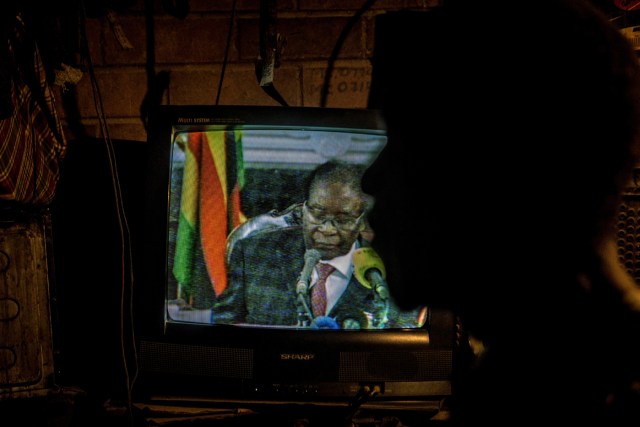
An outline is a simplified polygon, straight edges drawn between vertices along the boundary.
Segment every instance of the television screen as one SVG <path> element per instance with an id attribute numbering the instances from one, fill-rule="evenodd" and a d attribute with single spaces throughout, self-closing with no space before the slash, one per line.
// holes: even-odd
<path id="1" fill-rule="evenodd" d="M 365 387 L 376 386 L 383 398 L 437 398 L 449 394 L 455 331 L 453 315 L 424 307 L 403 311 L 395 305 L 384 276 L 384 263 L 374 250 L 375 232 L 367 224 L 368 199 L 362 194 L 352 205 L 353 194 L 331 193 L 332 179 L 314 181 L 313 191 L 307 191 L 315 172 L 336 162 L 359 172 L 370 165 L 387 143 L 385 125 L 377 110 L 254 106 L 159 106 L 150 112 L 148 127 L 149 158 L 144 243 L 144 276 L 133 305 L 139 333 L 140 388 L 147 393 L 190 394 L 243 398 L 292 399 L 354 398 Z M 339 245 L 339 236 L 348 243 L 333 267 L 336 278 L 323 296 L 324 312 L 315 312 L 316 264 Z M 335 240 L 322 240 L 314 250 L 309 225 L 335 236 Z"/>

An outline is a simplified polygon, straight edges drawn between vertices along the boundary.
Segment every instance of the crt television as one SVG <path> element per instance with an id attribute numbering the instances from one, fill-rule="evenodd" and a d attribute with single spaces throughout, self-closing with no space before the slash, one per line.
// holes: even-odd
<path id="1" fill-rule="evenodd" d="M 136 324 L 138 374 L 134 389 L 137 398 L 151 399 L 155 396 L 166 396 L 278 401 L 338 400 L 347 402 L 375 389 L 376 399 L 442 399 L 450 394 L 455 336 L 454 318 L 450 313 L 426 308 L 423 321 L 413 327 L 388 328 L 330 329 L 300 326 L 270 327 L 211 323 L 211 309 L 220 285 L 224 283 L 224 260 L 227 237 L 236 226 L 267 212 L 280 212 L 304 199 L 304 181 L 312 169 L 331 158 L 368 166 L 388 142 L 384 122 L 378 110 L 307 107 L 219 106 L 156 106 L 148 116 L 148 160 L 143 255 L 143 275 L 134 295 L 134 317 Z"/>

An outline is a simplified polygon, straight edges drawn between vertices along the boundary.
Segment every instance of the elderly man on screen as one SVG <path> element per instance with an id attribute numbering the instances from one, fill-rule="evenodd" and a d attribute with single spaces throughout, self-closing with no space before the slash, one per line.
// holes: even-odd
<path id="1" fill-rule="evenodd" d="M 238 241 L 230 257 L 228 287 L 213 304 L 212 323 L 246 324 L 339 329 L 359 329 L 420 326 L 422 322 L 417 311 L 402 314 L 389 299 L 387 290 L 368 281 L 353 262 L 376 255 L 365 252 L 369 243 L 361 236 L 366 235 L 365 215 L 370 205 L 369 197 L 362 192 L 360 184 L 363 168 L 356 165 L 332 161 L 321 165 L 311 175 L 306 200 L 302 206 L 302 225 L 282 228 L 250 236 Z"/>

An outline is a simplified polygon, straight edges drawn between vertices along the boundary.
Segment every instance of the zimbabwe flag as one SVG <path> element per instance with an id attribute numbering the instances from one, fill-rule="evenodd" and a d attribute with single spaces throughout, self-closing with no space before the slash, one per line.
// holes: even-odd
<path id="1" fill-rule="evenodd" d="M 241 211 L 240 194 L 243 182 L 242 135 L 239 131 L 212 131 L 189 133 L 185 150 L 185 158 L 179 218 L 173 272 L 182 289 L 189 290 L 195 285 L 192 279 L 195 253 L 201 252 L 216 296 L 220 294 L 227 286 L 227 275 L 225 261 L 225 252 L 227 236 L 233 228 L 246 220 Z"/>

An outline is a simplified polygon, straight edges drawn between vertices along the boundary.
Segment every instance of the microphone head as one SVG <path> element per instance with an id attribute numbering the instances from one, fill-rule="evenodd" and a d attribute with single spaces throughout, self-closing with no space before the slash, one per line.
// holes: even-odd
<path id="1" fill-rule="evenodd" d="M 315 249 L 307 249 L 304 256 L 305 262 L 313 262 L 314 264 L 318 262 L 321 258 L 321 254 L 319 250 Z"/>
<path id="2" fill-rule="evenodd" d="M 374 288 L 368 276 L 372 271 L 377 271 L 384 279 L 386 276 L 386 271 L 382 259 L 372 247 L 363 247 L 356 250 L 353 256 L 354 274 L 359 282 L 365 287 L 369 289 Z"/>
<path id="3" fill-rule="evenodd" d="M 321 253 L 316 249 L 307 249 L 304 255 L 304 266 L 296 285 L 296 293 L 301 294 L 306 294 L 308 290 L 309 281 L 314 267 L 320 261 L 321 257 Z"/>

